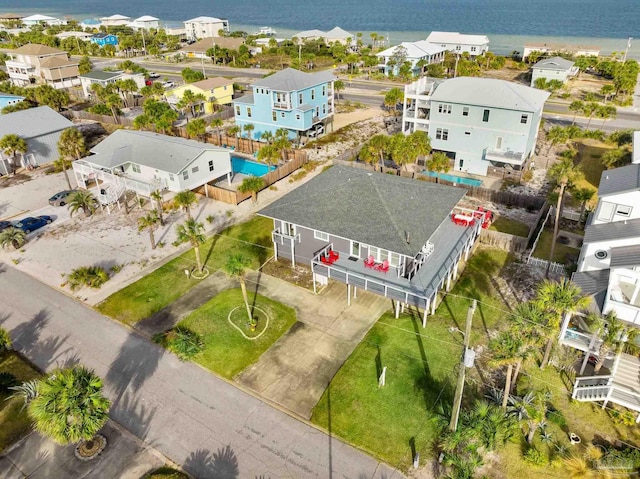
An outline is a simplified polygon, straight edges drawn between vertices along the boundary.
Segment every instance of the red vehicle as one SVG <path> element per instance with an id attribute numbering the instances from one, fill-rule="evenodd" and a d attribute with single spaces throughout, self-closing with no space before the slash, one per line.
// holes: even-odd
<path id="1" fill-rule="evenodd" d="M 150 86 L 153 84 L 153 81 L 148 79 L 145 81 L 145 85 Z"/>

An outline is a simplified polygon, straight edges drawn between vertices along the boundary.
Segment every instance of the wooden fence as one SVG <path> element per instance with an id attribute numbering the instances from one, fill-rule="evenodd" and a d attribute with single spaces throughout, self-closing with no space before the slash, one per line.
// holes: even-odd
<path id="1" fill-rule="evenodd" d="M 482 229 L 479 238 L 480 243 L 493 247 L 495 247 L 516 253 L 521 253 L 526 250 L 528 242 L 527 238 L 510 234 L 500 232 L 486 229 Z"/>
<path id="2" fill-rule="evenodd" d="M 207 184 L 195 190 L 196 192 L 225 203 L 236 205 L 252 196 L 251 192 L 242 193 L 238 191 L 226 189 L 221 187 Z M 306 153 L 295 150 L 300 154 L 262 177 L 264 181 L 261 191 L 289 175 L 298 169 L 308 161 Z"/>
<path id="3" fill-rule="evenodd" d="M 65 117 L 70 120 L 74 119 L 91 120 L 96 121 L 102 123 L 112 124 L 116 124 L 127 127 L 133 127 L 133 121 L 134 120 L 119 116 L 117 123 L 111 115 L 101 115 L 92 113 L 82 110 L 78 111 L 74 110 L 66 110 L 60 113 Z"/>

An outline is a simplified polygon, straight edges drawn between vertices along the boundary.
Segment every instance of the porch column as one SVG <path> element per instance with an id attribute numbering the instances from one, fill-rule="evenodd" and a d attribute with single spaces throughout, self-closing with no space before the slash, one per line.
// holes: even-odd
<path id="1" fill-rule="evenodd" d="M 451 281 L 452 272 L 451 268 L 448 272 L 446 282 L 446 291 L 448 292 L 450 291 Z"/>
<path id="2" fill-rule="evenodd" d="M 313 288 L 314 294 L 317 294 L 316 285 L 316 274 L 314 271 L 312 274 Z"/>
<path id="3" fill-rule="evenodd" d="M 640 291 L 640 280 L 636 279 L 636 285 L 633 293 L 631 297 L 630 303 L 635 304 L 637 298 Z"/>
<path id="4" fill-rule="evenodd" d="M 395 318 L 397 319 L 399 318 L 400 308 L 400 302 L 396 300 L 395 303 Z"/>
<path id="5" fill-rule="evenodd" d="M 227 175 L 228 184 L 231 185 L 232 181 L 232 174 L 230 171 Z"/>
<path id="6" fill-rule="evenodd" d="M 455 280 L 457 279 L 458 269 L 459 262 L 461 258 L 459 258 L 456 262 L 454 266 L 453 275 L 453 279 Z"/>
<path id="7" fill-rule="evenodd" d="M 290 239 L 291 247 L 291 254 L 292 268 L 295 268 L 295 262 L 294 243 L 294 239 Z"/>
<path id="8" fill-rule="evenodd" d="M 612 378 L 616 374 L 622 354 L 622 349 L 619 349 L 615 358 L 613 366 L 611 370 L 611 372 Z"/>
<path id="9" fill-rule="evenodd" d="M 278 245 L 277 241 L 275 241 L 273 242 L 274 246 L 274 258 L 277 262 L 278 258 Z M 312 272 L 313 270 L 313 262 L 312 264 Z"/>
<path id="10" fill-rule="evenodd" d="M 561 329 L 559 339 L 562 341 L 566 333 L 567 328 L 569 323 L 572 316 L 571 312 L 568 312 L 565 316 L 563 321 L 561 324 Z"/>
<path id="11" fill-rule="evenodd" d="M 351 304 L 351 285 L 349 284 L 347 284 L 348 300 L 348 306 L 352 305 Z"/>
<path id="12" fill-rule="evenodd" d="M 353 291 L 353 298 L 356 299 L 357 297 L 357 287 L 354 286 Z"/>
<path id="13" fill-rule="evenodd" d="M 434 315 L 436 310 L 437 296 L 437 291 L 435 291 L 434 294 L 433 299 L 431 303 L 431 314 Z"/>
<path id="14" fill-rule="evenodd" d="M 205 192 L 206 199 L 207 198 L 209 198 L 208 191 L 208 183 L 206 183 L 203 185 Z"/>
<path id="15" fill-rule="evenodd" d="M 464 253 L 465 263 L 468 259 L 468 256 L 471 248 L 470 247 L 470 243 L 465 249 L 465 255 Z"/>
<path id="16" fill-rule="evenodd" d="M 430 301 L 431 300 L 427 299 L 425 304 L 425 308 L 423 314 L 423 328 L 426 328 L 427 318 L 428 313 L 430 306 Z"/>

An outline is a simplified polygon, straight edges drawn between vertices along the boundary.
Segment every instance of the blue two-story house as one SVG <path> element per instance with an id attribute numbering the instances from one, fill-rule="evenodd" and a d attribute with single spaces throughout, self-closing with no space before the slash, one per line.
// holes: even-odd
<path id="1" fill-rule="evenodd" d="M 105 45 L 109 45 L 118 46 L 118 39 L 116 35 L 105 33 L 98 33 L 91 36 L 90 39 L 91 42 L 97 44 L 101 47 L 104 47 Z"/>
<path id="2" fill-rule="evenodd" d="M 327 125 L 333 121 L 334 109 L 334 85 L 335 77 L 329 72 L 306 73 L 289 68 L 259 80 L 251 85 L 253 93 L 233 100 L 236 124 L 244 130 L 244 125 L 254 124 L 253 139 L 260 139 L 264 132 L 269 131 L 274 134 L 278 129 L 285 128 L 289 130 L 291 139 L 305 137 L 315 137 L 327 131 Z"/>

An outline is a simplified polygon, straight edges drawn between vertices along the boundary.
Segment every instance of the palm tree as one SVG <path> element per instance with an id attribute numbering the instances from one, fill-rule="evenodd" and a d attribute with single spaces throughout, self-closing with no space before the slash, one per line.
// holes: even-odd
<path id="1" fill-rule="evenodd" d="M 240 254 L 236 254 L 229 257 L 225 265 L 225 272 L 231 277 L 237 278 L 240 284 L 241 289 L 249 321 L 252 328 L 255 328 L 256 322 L 252 314 L 248 299 L 245 280 L 246 271 L 251 263 L 250 259 L 245 257 Z"/>
<path id="2" fill-rule="evenodd" d="M 214 118 L 210 123 L 210 127 L 214 129 L 215 130 L 218 137 L 219 146 L 222 145 L 221 132 L 221 127 L 223 126 L 224 122 L 221 118 Z"/>
<path id="3" fill-rule="evenodd" d="M 555 215 L 555 220 L 551 245 L 549 257 L 545 275 L 548 278 L 551 265 L 554 257 L 556 241 L 558 233 L 562 205 L 564 200 L 564 196 L 566 188 L 572 186 L 583 177 L 580 167 L 575 165 L 573 159 L 564 157 L 561 161 L 555 164 L 550 168 L 549 173 L 550 178 L 555 181 L 560 188 L 557 203 Z"/>
<path id="4" fill-rule="evenodd" d="M 65 284 L 69 286 L 72 291 L 75 291 L 84 286 L 90 287 L 96 289 L 100 288 L 103 284 L 109 280 L 109 276 L 106 270 L 99 266 L 86 266 L 74 269 L 70 273 L 66 275 L 67 279 Z"/>
<path id="5" fill-rule="evenodd" d="M 574 113 L 572 121 L 572 126 L 575 125 L 575 121 L 577 114 L 583 111 L 584 106 L 584 102 L 583 102 L 579 100 L 572 101 L 568 108 L 569 110 L 570 111 Z"/>
<path id="6" fill-rule="evenodd" d="M 72 188 L 67 171 L 67 162 L 73 160 L 77 160 L 83 157 L 86 153 L 86 147 L 84 137 L 80 131 L 76 128 L 68 128 L 63 131 L 57 144 L 58 152 L 62 158 L 61 164 L 68 187 L 70 191 Z"/>
<path id="7" fill-rule="evenodd" d="M 335 80 L 334 83 L 334 89 L 336 96 L 336 103 L 339 102 L 340 98 L 340 91 L 344 90 L 345 86 L 344 81 L 340 80 Z"/>
<path id="8" fill-rule="evenodd" d="M 544 342 L 545 334 L 549 332 L 545 329 L 548 321 L 547 317 L 548 313 L 543 309 L 535 301 L 528 301 L 517 305 L 514 312 L 515 327 L 512 333 L 519 336 L 522 341 L 522 347 L 519 352 L 512 380 L 511 389 L 513 390 L 517 384 L 517 380 L 523 363 L 531 354 L 538 350 L 540 346 Z"/>
<path id="9" fill-rule="evenodd" d="M 446 173 L 449 169 L 451 160 L 444 152 L 433 152 L 430 158 L 426 162 L 426 166 L 428 170 L 436 172 L 436 182 L 439 183 L 439 173 Z"/>
<path id="10" fill-rule="evenodd" d="M 615 92 L 615 86 L 612 84 L 605 84 L 607 85 L 603 85 L 600 91 L 600 92 L 604 97 L 604 102 L 607 103 L 609 96 Z"/>
<path id="11" fill-rule="evenodd" d="M 177 193 L 174 198 L 174 203 L 178 208 L 182 208 L 186 215 L 187 221 L 191 220 L 191 206 L 197 202 L 197 198 L 195 193 L 190 190 L 184 190 Z"/>
<path id="12" fill-rule="evenodd" d="M 398 114 L 396 106 L 400 103 L 404 101 L 404 92 L 400 88 L 394 87 L 389 90 L 385 95 L 384 101 L 384 105 L 391 110 L 392 108 L 395 116 Z"/>
<path id="13" fill-rule="evenodd" d="M 0 244 L 5 249 L 10 246 L 17 250 L 23 246 L 26 242 L 26 233 L 22 229 L 11 227 L 5 229 L 0 232 Z"/>
<path id="14" fill-rule="evenodd" d="M 27 152 L 28 148 L 25 140 L 19 136 L 15 134 L 8 134 L 0 138 L 0 150 L 6 155 L 11 156 L 12 160 L 11 162 L 13 171 L 17 168 L 16 163 L 16 154 L 19 153 L 23 155 Z"/>
<path id="15" fill-rule="evenodd" d="M 289 137 L 289 130 L 285 128 L 281 128 L 275 131 L 275 139 L 273 145 L 280 151 L 283 162 L 287 162 L 287 150 L 291 147 L 292 143 Z"/>
<path id="16" fill-rule="evenodd" d="M 268 144 L 260 149 L 258 152 L 257 157 L 258 160 L 265 162 L 270 165 L 278 162 L 280 158 L 280 151 L 274 145 Z"/>
<path id="17" fill-rule="evenodd" d="M 412 145 L 413 149 L 414 158 L 415 158 L 414 162 L 417 162 L 418 157 L 428 155 L 431 151 L 431 145 L 430 140 L 426 132 L 420 131 L 416 131 L 407 136 L 407 141 Z"/>
<path id="18" fill-rule="evenodd" d="M 548 407 L 548 398 L 549 394 L 541 391 L 527 393 L 524 397 L 514 399 L 512 402 L 511 414 L 517 417 L 521 421 L 525 422 L 528 429 L 526 439 L 528 444 L 532 444 L 536 431 L 544 424 Z"/>
<path id="19" fill-rule="evenodd" d="M 251 192 L 253 202 L 256 203 L 257 199 L 258 192 L 264 188 L 264 180 L 260 177 L 250 176 L 245 178 L 241 184 L 237 189 L 242 193 Z"/>
<path id="20" fill-rule="evenodd" d="M 584 105 L 583 110 L 584 115 L 588 117 L 589 119 L 586 128 L 589 129 L 591 121 L 599 106 L 596 102 L 589 102 Z"/>
<path id="21" fill-rule="evenodd" d="M 201 140 L 205 137 L 206 133 L 206 121 L 200 117 L 199 119 L 195 119 L 190 122 L 186 126 L 186 132 L 189 137 L 194 138 Z"/>
<path id="22" fill-rule="evenodd" d="M 605 122 L 609 119 L 615 119 L 617 114 L 617 110 L 614 106 L 610 105 L 599 105 L 595 112 L 595 116 L 603 120 L 602 125 L 603 129 Z"/>
<path id="23" fill-rule="evenodd" d="M 238 137 L 242 130 L 242 128 L 238 125 L 234 125 L 226 129 L 226 134 L 231 137 L 235 137 L 236 141 L 236 145 L 234 146 L 238 147 L 239 143 Z"/>
<path id="24" fill-rule="evenodd" d="M 154 235 L 154 231 L 157 223 L 160 221 L 156 210 L 152 210 L 146 215 L 138 219 L 138 227 L 139 231 L 144 231 L 142 230 L 147 229 L 149 233 L 150 241 L 152 250 L 156 249 L 156 245 Z"/>
<path id="25" fill-rule="evenodd" d="M 103 380 L 92 371 L 81 366 L 76 366 L 71 368 L 55 370 L 47 378 L 39 381 L 37 395 L 30 403 L 28 407 L 28 414 L 34 422 L 34 428 L 43 435 L 62 445 L 91 440 L 107 422 L 110 402 L 103 394 Z"/>
<path id="26" fill-rule="evenodd" d="M 150 194 L 152 200 L 156 201 L 156 209 L 158 218 L 161 226 L 164 226 L 163 207 L 163 196 L 161 190 L 156 190 Z"/>
<path id="27" fill-rule="evenodd" d="M 189 219 L 183 224 L 178 225 L 176 229 L 177 233 L 177 238 L 174 244 L 176 246 L 188 242 L 193 246 L 195 255 L 197 272 L 202 274 L 203 267 L 200 254 L 200 245 L 205 242 L 206 238 L 202 232 L 204 229 L 204 225 L 192 219 Z"/>
<path id="28" fill-rule="evenodd" d="M 599 373 L 607 356 L 611 353 L 619 354 L 626 342 L 633 345 L 635 337 L 638 335 L 638 330 L 625 324 L 616 317 L 615 312 L 612 311 L 603 317 L 596 314 L 589 315 L 599 327 L 599 335 L 601 342 L 598 352 L 597 359 L 594 369 L 595 374 Z"/>
<path id="29" fill-rule="evenodd" d="M 547 148 L 546 153 L 548 155 L 552 147 L 563 143 L 567 142 L 568 138 L 568 133 L 566 129 L 560 126 L 554 126 L 548 131 L 546 135 L 546 139 L 549 143 Z"/>
<path id="30" fill-rule="evenodd" d="M 0 327 L 0 354 L 4 353 L 8 351 L 12 348 L 12 342 L 9 334 L 5 329 Z"/>
<path id="31" fill-rule="evenodd" d="M 587 203 L 592 199 L 596 192 L 593 188 L 587 187 L 581 188 L 574 188 L 571 192 L 572 197 L 581 204 L 581 209 L 580 214 L 581 222 L 584 215 L 586 208 Z"/>
<path id="32" fill-rule="evenodd" d="M 391 157 L 396 165 L 404 167 L 412 161 L 413 157 L 413 146 L 411 141 L 402 133 L 397 133 L 391 137 Z"/>
<path id="33" fill-rule="evenodd" d="M 568 279 L 564 278 L 559 282 L 545 280 L 539 287 L 537 291 L 535 301 L 539 307 L 547 313 L 546 320 L 546 328 L 547 342 L 540 368 L 544 368 L 548 363 L 552 348 L 564 315 L 578 311 L 587 307 L 590 301 L 588 297 L 582 295 L 580 288 Z"/>
<path id="34" fill-rule="evenodd" d="M 253 152 L 253 132 L 255 128 L 254 124 L 248 123 L 243 126 L 244 131 L 247 135 L 247 137 L 250 141 L 250 150 L 252 154 Z"/>
<path id="35" fill-rule="evenodd" d="M 491 341 L 489 346 L 492 354 L 492 358 L 490 362 L 492 367 L 500 367 L 507 366 L 507 371 L 505 375 L 505 383 L 502 404 L 502 408 L 506 410 L 511 388 L 511 383 L 514 364 L 517 362 L 520 351 L 523 347 L 522 341 L 518 336 L 513 334 L 513 331 L 503 331 L 497 338 Z"/>
<path id="36" fill-rule="evenodd" d="M 98 203 L 92 192 L 85 190 L 78 190 L 70 196 L 67 203 L 71 216 L 78 211 L 82 210 L 85 216 L 88 217 L 92 215 L 96 211 Z"/>
<path id="37" fill-rule="evenodd" d="M 367 144 L 367 146 L 372 155 L 374 155 L 379 159 L 381 167 L 384 167 L 384 157 L 389 147 L 389 137 L 381 134 L 379 134 L 370 138 Z"/>

